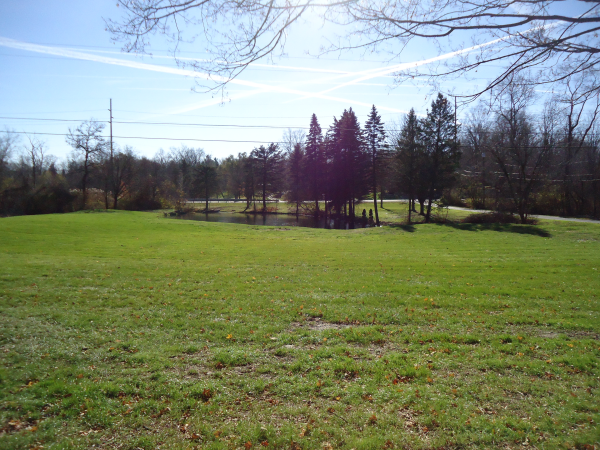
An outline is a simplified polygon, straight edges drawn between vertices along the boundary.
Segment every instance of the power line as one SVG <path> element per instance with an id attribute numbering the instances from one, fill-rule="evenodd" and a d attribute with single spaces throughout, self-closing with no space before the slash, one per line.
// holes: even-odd
<path id="1" fill-rule="evenodd" d="M 200 123 L 159 122 L 136 121 L 113 121 L 113 123 L 139 125 L 145 125 L 186 126 L 209 127 L 255 128 L 260 129 L 299 129 L 308 130 L 310 127 L 294 126 L 256 125 L 228 124 Z M 26 120 L 39 121 L 62 122 L 85 122 L 87 119 L 66 119 L 44 118 L 18 117 L 14 117 L 0 116 L 0 119 L 9 120 Z M 542 148 L 547 148 L 547 146 L 531 145 L 526 146 L 531 149 Z M 110 121 L 102 120 L 92 120 L 95 122 L 108 124 Z M 547 134 L 542 132 L 531 132 L 532 135 L 542 135 Z M 600 135 L 597 133 L 588 133 L 588 137 L 594 137 Z M 465 148 L 471 148 L 470 144 L 461 144 L 460 147 Z M 402 129 L 388 129 L 385 131 L 394 132 L 398 132 Z M 561 148 L 565 146 L 558 142 L 554 147 Z M 566 133 L 554 133 L 554 136 L 568 135 Z M 511 148 L 508 146 L 504 146 L 500 147 L 496 145 L 495 148 Z"/>
<path id="2" fill-rule="evenodd" d="M 309 127 L 272 126 L 266 125 L 249 125 L 227 124 L 188 123 L 164 122 L 127 121 L 113 121 L 113 123 L 124 124 L 151 125 L 189 126 L 210 127 L 227 127 L 250 128 L 284 129 L 292 128 L 299 129 L 309 129 Z M 72 119 L 35 118 L 11 117 L 6 117 L 0 116 L 0 119 L 15 120 L 53 121 L 54 122 L 83 122 L 86 120 Z M 109 121 L 95 120 L 93 122 L 104 123 L 109 123 Z"/>
<path id="3" fill-rule="evenodd" d="M 285 142 L 277 141 L 263 141 L 241 140 L 212 139 L 204 139 L 182 138 L 151 137 L 131 136 L 113 136 L 113 138 L 126 139 L 158 140 L 177 141 L 185 141 L 208 142 L 216 142 L 239 143 L 245 143 L 268 144 L 274 143 L 279 144 Z M 71 134 L 63 133 L 52 133 L 36 132 L 16 131 L 12 131 L 9 133 L 19 134 L 40 135 L 63 136 L 68 136 Z M 105 139 L 110 137 L 108 136 L 98 136 Z"/>
<path id="4" fill-rule="evenodd" d="M 172 114 L 178 116 L 185 117 L 212 118 L 221 117 L 225 117 L 229 119 L 301 119 L 306 120 L 306 116 L 228 116 L 205 115 L 189 114 Z M 141 114 L 158 115 L 163 116 L 166 114 L 163 112 L 157 112 L 139 111 L 125 110 L 119 109 L 120 112 L 136 113 Z M 387 115 L 391 115 L 406 114 L 404 113 L 381 112 L 382 116 Z"/>
<path id="5" fill-rule="evenodd" d="M 55 111 L 29 112 L 24 112 L 12 113 L 15 114 L 25 115 L 28 114 L 58 114 L 77 113 L 98 112 L 104 111 L 104 109 L 95 109 L 93 110 L 85 110 L 65 111 L 61 111 L 53 110 Z"/>

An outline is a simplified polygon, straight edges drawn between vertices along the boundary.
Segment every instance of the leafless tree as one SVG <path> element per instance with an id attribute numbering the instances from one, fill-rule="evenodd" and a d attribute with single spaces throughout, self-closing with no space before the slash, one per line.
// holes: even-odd
<path id="1" fill-rule="evenodd" d="M 193 185 L 195 177 L 195 171 L 205 158 L 205 153 L 203 149 L 190 147 L 182 144 L 179 148 L 173 147 L 171 148 L 170 159 L 176 163 L 178 170 L 178 180 L 174 180 L 179 189 L 189 192 L 193 191 Z"/>
<path id="2" fill-rule="evenodd" d="M 67 143 L 73 148 L 76 156 L 82 158 L 82 163 L 83 173 L 81 181 L 82 197 L 82 207 L 85 208 L 87 201 L 87 193 L 88 179 L 92 170 L 102 155 L 107 144 L 105 138 L 101 135 L 105 125 L 93 120 L 82 122 L 74 131 L 69 127 L 69 132 L 66 138 Z"/>
<path id="3" fill-rule="evenodd" d="M 539 69 L 535 78 L 537 84 L 550 84 L 575 74 L 597 70 L 600 53 L 600 3 L 596 1 L 574 0 L 567 3 L 559 0 L 375 0 L 366 2 L 349 0 L 118 0 L 125 14 L 118 20 L 107 20 L 107 27 L 115 40 L 123 42 L 123 49 L 128 52 L 145 53 L 150 51 L 149 46 L 152 35 L 164 35 L 172 45 L 171 49 L 176 57 L 181 42 L 198 40 L 209 55 L 208 59 L 191 63 L 193 68 L 206 72 L 221 87 L 255 61 L 283 51 L 288 33 L 292 27 L 300 27 L 303 16 L 318 13 L 324 20 L 347 26 L 347 32 L 331 50 L 372 49 L 388 52 L 391 60 L 398 58 L 406 45 L 415 38 L 433 39 L 441 51 L 454 51 L 459 61 L 424 72 L 412 70 L 397 72 L 399 78 L 425 75 L 435 78 L 442 76 L 463 77 L 470 73 L 475 74 L 482 66 L 497 65 L 501 67 L 493 79 L 468 94 L 470 100 L 490 89 L 503 84 L 512 74 L 524 70 Z M 592 89 L 600 89 L 596 82 Z"/>
<path id="4" fill-rule="evenodd" d="M 26 163 L 29 167 L 31 171 L 31 175 L 32 187 L 35 188 L 37 184 L 37 178 L 39 174 L 41 176 L 44 170 L 45 159 L 47 156 L 46 143 L 34 137 L 27 136 L 28 144 L 23 147 L 23 157 Z"/>
<path id="5" fill-rule="evenodd" d="M 595 83 L 595 79 L 590 83 L 585 76 L 567 78 L 560 84 L 564 87 L 556 97 L 556 101 L 563 111 L 560 111 L 565 120 L 561 125 L 562 131 L 560 138 L 560 143 L 564 149 L 561 163 L 563 167 L 562 180 L 563 202 L 564 215 L 574 215 L 574 182 L 578 174 L 573 173 L 573 167 L 581 151 L 587 143 L 587 139 L 596 124 L 596 120 L 600 111 L 600 92 L 589 88 Z"/>
<path id="6" fill-rule="evenodd" d="M 492 128 L 490 109 L 481 103 L 468 113 L 465 121 L 463 124 L 463 132 L 461 141 L 463 142 L 461 163 L 462 169 L 462 188 L 465 189 L 473 207 L 484 209 L 486 208 L 486 198 L 491 192 L 486 192 L 486 188 L 490 183 L 490 179 L 493 172 L 490 166 L 490 159 L 489 148 L 491 144 L 491 132 Z"/>
<path id="7" fill-rule="evenodd" d="M 543 170 L 548 162 L 548 157 L 553 148 L 549 143 L 536 137 L 540 135 L 544 136 L 545 132 L 537 133 L 527 111 L 534 98 L 534 93 L 529 82 L 519 77 L 514 77 L 503 86 L 503 93 L 495 107 L 496 119 L 495 128 L 489 149 L 501 175 L 508 187 L 508 195 L 512 200 L 514 208 L 520 216 L 522 223 L 526 223 L 530 210 L 531 199 L 535 191 L 542 183 Z"/>
<path id="8" fill-rule="evenodd" d="M 12 155 L 16 148 L 19 140 L 19 136 L 8 129 L 7 128 L 1 136 L 0 134 L 0 190 L 3 186 L 3 179 L 5 170 L 8 164 L 11 159 Z"/>
<path id="9" fill-rule="evenodd" d="M 112 175 L 111 180 L 112 184 L 111 188 L 113 204 L 112 208 L 117 210 L 119 198 L 126 193 L 133 174 L 133 164 L 135 157 L 132 147 L 126 146 L 123 151 L 117 151 L 114 155 L 112 165 Z"/>
<path id="10" fill-rule="evenodd" d="M 289 128 L 284 131 L 282 136 L 280 145 L 283 151 L 283 155 L 287 157 L 292 153 L 296 145 L 296 144 L 300 144 L 303 149 L 306 138 L 306 132 L 302 129 L 293 129 Z"/>

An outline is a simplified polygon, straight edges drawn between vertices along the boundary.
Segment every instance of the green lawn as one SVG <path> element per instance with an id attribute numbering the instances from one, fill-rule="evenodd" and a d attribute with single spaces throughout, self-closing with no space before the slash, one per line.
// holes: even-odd
<path id="1" fill-rule="evenodd" d="M 0 448 L 139 448 L 266 449 L 517 448 L 599 448 L 600 365 L 600 225 L 543 221 L 539 226 L 419 225 L 345 231 L 296 228 L 255 227 L 167 219 L 156 213 L 111 212 L 0 218 Z"/>

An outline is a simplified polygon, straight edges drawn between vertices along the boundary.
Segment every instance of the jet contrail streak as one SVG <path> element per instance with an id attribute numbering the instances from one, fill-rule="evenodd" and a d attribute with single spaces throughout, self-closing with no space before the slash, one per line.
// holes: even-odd
<path id="1" fill-rule="evenodd" d="M 289 69 L 299 71 L 304 71 L 324 73 L 342 74 L 349 75 L 354 75 L 356 72 L 345 71 L 330 69 L 321 69 L 298 66 L 293 66 L 269 64 L 255 63 L 250 63 L 248 67 L 262 67 L 276 69 Z M 171 60 L 175 59 L 183 61 L 212 61 L 207 59 L 186 57 L 177 57 L 161 55 L 150 55 L 151 58 L 163 59 L 167 59 Z M 93 49 L 82 49 L 91 53 L 97 53 L 117 55 L 123 55 L 122 52 L 103 50 L 97 50 Z M 82 50 L 66 47 L 63 48 L 67 50 L 80 51 Z"/>
<path id="2" fill-rule="evenodd" d="M 284 93 L 301 96 L 308 96 L 336 102 L 355 104 L 368 107 L 372 104 L 341 98 L 318 94 L 314 95 L 308 92 L 275 85 L 268 85 L 235 78 L 231 79 L 216 75 L 212 76 L 204 73 L 200 73 L 189 70 L 124 60 L 115 58 L 105 57 L 77 51 L 70 50 L 58 47 L 52 47 L 18 41 L 2 37 L 0 37 L 0 46 L 22 50 L 59 56 L 137 69 L 187 76 L 198 79 L 202 78 L 223 83 L 227 82 L 244 86 L 256 88 L 260 91 L 275 92 Z M 394 112 L 404 113 L 405 111 L 387 107 L 380 107 L 379 109 Z"/>
<path id="3" fill-rule="evenodd" d="M 344 87 L 356 84 L 367 80 L 403 70 L 409 69 L 452 58 L 463 54 L 467 54 L 476 50 L 507 40 L 511 39 L 517 36 L 535 31 L 541 28 L 552 28 L 558 25 L 559 21 L 548 25 L 542 25 L 530 29 L 518 34 L 506 36 L 481 44 L 476 45 L 468 48 L 448 53 L 431 58 L 419 61 L 399 64 L 382 69 L 360 77 L 332 88 L 316 93 L 310 95 L 304 98 L 309 98 L 315 96 L 322 95 Z"/>

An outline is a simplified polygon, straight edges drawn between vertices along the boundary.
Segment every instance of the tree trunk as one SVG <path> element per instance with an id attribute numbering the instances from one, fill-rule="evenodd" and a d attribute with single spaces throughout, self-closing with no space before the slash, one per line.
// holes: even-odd
<path id="1" fill-rule="evenodd" d="M 209 198 L 208 185 L 208 181 L 205 177 L 205 211 L 208 212 L 209 208 Z"/>
<path id="2" fill-rule="evenodd" d="M 431 208 L 432 202 L 431 197 L 429 200 L 428 198 L 427 211 L 425 217 L 425 223 L 429 223 L 430 222 Z"/>
<path id="3" fill-rule="evenodd" d="M 108 187 L 108 183 L 105 184 L 104 194 L 105 206 L 105 210 L 108 210 L 109 206 L 109 198 Z"/>
<path id="4" fill-rule="evenodd" d="M 87 197 L 87 182 L 88 172 L 87 167 L 84 167 L 84 173 L 82 181 L 82 209 L 86 209 Z"/>
<path id="5" fill-rule="evenodd" d="M 425 218 L 425 223 L 430 223 L 431 209 L 434 193 L 433 185 L 432 187 L 431 185 L 428 197 L 428 201 L 427 210 Z"/>
<path id="6" fill-rule="evenodd" d="M 376 181 L 376 177 L 374 174 L 373 179 L 373 193 L 374 199 L 373 197 L 374 202 L 375 220 L 376 225 L 378 228 L 380 224 L 379 222 L 378 211 L 377 198 Z"/>

